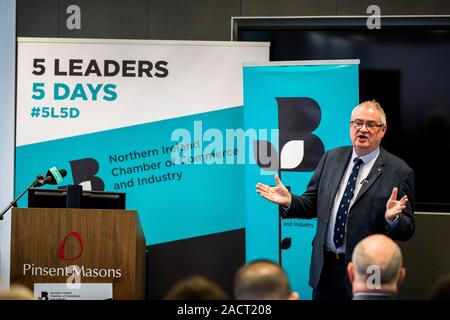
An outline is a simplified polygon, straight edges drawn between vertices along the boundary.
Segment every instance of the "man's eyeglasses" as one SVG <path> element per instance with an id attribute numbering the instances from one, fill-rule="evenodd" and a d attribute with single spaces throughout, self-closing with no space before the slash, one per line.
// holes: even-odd
<path id="1" fill-rule="evenodd" d="M 355 129 L 361 129 L 364 124 L 368 130 L 374 130 L 377 128 L 382 127 L 385 125 L 383 124 L 379 124 L 374 121 L 355 120 L 351 120 L 350 123 Z"/>

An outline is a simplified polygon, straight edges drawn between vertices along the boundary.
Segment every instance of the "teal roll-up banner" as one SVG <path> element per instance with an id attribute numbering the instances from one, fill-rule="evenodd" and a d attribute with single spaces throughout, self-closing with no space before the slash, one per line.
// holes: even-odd
<path id="1" fill-rule="evenodd" d="M 278 206 L 260 197 L 255 191 L 256 182 L 274 185 L 274 174 L 279 173 L 284 184 L 290 188 L 293 193 L 300 194 L 304 192 L 316 166 L 325 151 L 340 146 L 350 144 L 349 133 L 349 122 L 351 111 L 358 103 L 358 60 L 344 60 L 342 61 L 311 61 L 282 63 L 275 63 L 264 65 L 245 65 L 243 70 L 244 78 L 244 129 L 256 132 L 249 144 L 249 151 L 255 161 L 246 165 L 245 170 L 246 255 L 247 261 L 263 258 L 281 262 L 288 275 L 294 290 L 300 293 L 300 299 L 311 299 L 312 289 L 308 286 L 311 244 L 316 228 L 316 219 L 308 220 L 292 219 L 280 220 Z"/>

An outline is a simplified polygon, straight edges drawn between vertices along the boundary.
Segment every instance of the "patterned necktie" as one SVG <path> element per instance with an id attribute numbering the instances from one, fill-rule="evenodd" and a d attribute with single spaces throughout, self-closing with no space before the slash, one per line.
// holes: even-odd
<path id="1" fill-rule="evenodd" d="M 360 167 L 363 162 L 360 158 L 354 158 L 354 165 L 345 189 L 344 194 L 340 202 L 336 218 L 334 229 L 334 234 L 333 239 L 336 249 L 342 246 L 344 241 L 345 229 L 346 222 L 351 200 L 353 196 L 357 178 Z"/>

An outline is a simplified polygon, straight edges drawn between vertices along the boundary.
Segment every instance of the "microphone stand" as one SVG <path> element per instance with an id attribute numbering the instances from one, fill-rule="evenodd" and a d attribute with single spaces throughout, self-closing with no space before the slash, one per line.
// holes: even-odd
<path id="1" fill-rule="evenodd" d="M 43 180 L 44 182 L 44 176 L 43 178 L 42 174 L 39 174 L 33 182 L 33 183 L 28 186 L 24 191 L 7 206 L 0 214 L 0 220 L 1 220 L 5 219 L 3 218 L 7 211 L 12 207 L 17 207 L 17 201 L 32 187 L 36 187 L 42 185 Z"/>

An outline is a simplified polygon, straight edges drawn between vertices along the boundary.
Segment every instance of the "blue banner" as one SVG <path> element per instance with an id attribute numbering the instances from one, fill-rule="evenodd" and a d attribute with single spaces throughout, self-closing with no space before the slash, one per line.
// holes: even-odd
<path id="1" fill-rule="evenodd" d="M 174 128 L 183 128 L 190 134 L 191 144 L 184 146 L 201 155 L 205 154 L 205 149 L 201 150 L 204 133 L 213 128 L 225 136 L 225 129 L 242 127 L 242 106 L 218 111 L 111 130 L 22 146 L 16 148 L 16 194 L 23 190 L 33 179 L 37 172 L 45 172 L 51 167 L 65 168 L 68 172 L 63 184 L 78 184 L 80 179 L 76 171 L 80 168 L 91 168 L 90 187 L 95 190 L 101 189 L 96 183 L 103 183 L 103 190 L 125 192 L 127 197 L 126 206 L 128 210 L 137 210 L 148 245 L 244 228 L 242 175 L 244 168 L 234 162 L 235 155 L 231 153 L 224 155 L 224 161 L 232 160 L 230 165 L 210 165 L 205 162 L 194 164 L 186 157 L 184 164 L 176 161 L 169 149 L 183 145 L 170 140 Z M 19 203 L 20 208 L 26 206 L 27 198 L 25 195 Z"/>

